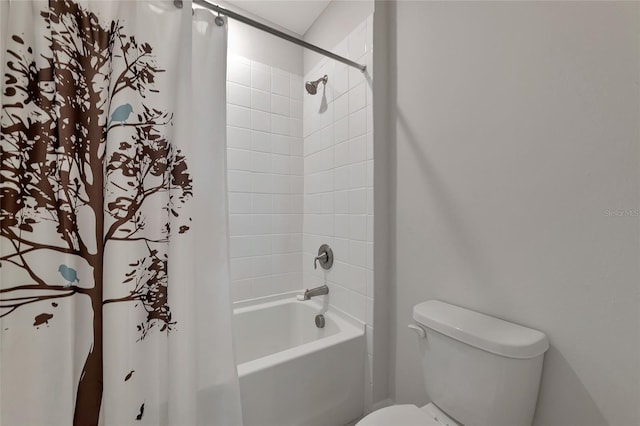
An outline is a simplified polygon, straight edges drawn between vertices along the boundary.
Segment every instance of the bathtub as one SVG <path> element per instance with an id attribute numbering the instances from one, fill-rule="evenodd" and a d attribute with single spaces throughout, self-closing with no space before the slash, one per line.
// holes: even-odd
<path id="1" fill-rule="evenodd" d="M 330 310 L 324 314 L 326 325 L 321 330 L 315 326 L 315 316 L 323 308 L 316 300 L 298 301 L 290 294 L 284 297 L 234 303 L 234 334 L 244 426 L 287 426 L 291 425 L 326 426 L 342 426 L 362 415 L 364 400 L 364 361 L 366 353 L 364 325 Z"/>

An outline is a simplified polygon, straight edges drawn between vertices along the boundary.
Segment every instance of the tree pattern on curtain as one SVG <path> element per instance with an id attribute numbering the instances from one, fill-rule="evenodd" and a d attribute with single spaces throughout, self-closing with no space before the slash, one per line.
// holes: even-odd
<path id="1" fill-rule="evenodd" d="M 0 164 L 0 235 L 4 251 L 0 260 L 0 267 L 22 271 L 18 282 L 4 283 L 0 291 L 0 317 L 11 315 L 28 305 L 42 304 L 42 313 L 34 318 L 34 327 L 53 321 L 58 299 L 79 296 L 88 300 L 92 308 L 93 343 L 86 357 L 77 387 L 74 425 L 97 425 L 102 399 L 103 351 L 102 320 L 104 307 L 113 303 L 128 302 L 145 311 L 145 320 L 137 326 L 141 340 L 153 329 L 168 333 L 176 323 L 168 303 L 168 243 L 172 234 L 187 232 L 191 218 L 180 218 L 180 209 L 192 196 L 192 184 L 185 157 L 165 136 L 165 129 L 172 127 L 172 114 L 148 104 L 158 74 L 163 72 L 156 63 L 152 47 L 126 34 L 122 22 L 101 23 L 98 17 L 72 1 L 51 1 L 41 17 L 47 29 L 47 50 L 43 53 L 26 44 L 24 35 L 14 34 L 7 43 L 1 123 Z M 124 297 L 109 299 L 103 297 L 104 260 L 109 251 L 133 242 L 146 246 L 144 255 L 131 260 L 121 282 L 127 289 Z M 56 279 L 38 268 L 37 260 L 43 256 L 61 258 Z M 162 226 L 148 226 L 144 207 L 151 201 L 154 216 L 162 215 Z M 133 100 L 116 106 L 119 99 Z M 145 410 L 141 405 L 138 421 Z"/>

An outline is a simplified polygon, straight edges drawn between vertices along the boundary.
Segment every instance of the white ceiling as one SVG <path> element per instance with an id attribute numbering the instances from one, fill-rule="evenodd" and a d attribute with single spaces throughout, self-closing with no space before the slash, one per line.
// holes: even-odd
<path id="1" fill-rule="evenodd" d="M 293 32 L 301 36 L 305 34 L 308 29 L 327 6 L 331 0 L 226 0 L 225 3 L 244 10 L 256 16 L 272 22 Z"/>

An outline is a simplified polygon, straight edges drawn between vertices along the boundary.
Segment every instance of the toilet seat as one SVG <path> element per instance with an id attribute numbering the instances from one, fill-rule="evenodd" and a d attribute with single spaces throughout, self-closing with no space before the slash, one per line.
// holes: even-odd
<path id="1" fill-rule="evenodd" d="M 431 403 L 421 408 L 411 404 L 397 405 L 386 407 L 375 411 L 364 417 L 356 426 L 452 426 L 459 426 L 459 424 L 452 420 L 434 405 Z"/>

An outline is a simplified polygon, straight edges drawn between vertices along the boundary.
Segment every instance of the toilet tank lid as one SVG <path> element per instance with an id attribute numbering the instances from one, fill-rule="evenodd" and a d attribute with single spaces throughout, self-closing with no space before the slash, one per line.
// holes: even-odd
<path id="1" fill-rule="evenodd" d="M 494 354 L 512 358 L 528 359 L 542 354 L 549 348 L 548 337 L 542 332 L 467 309 L 436 300 L 430 300 L 414 306 L 413 313 L 414 320 L 427 327 L 449 337 Z"/>

